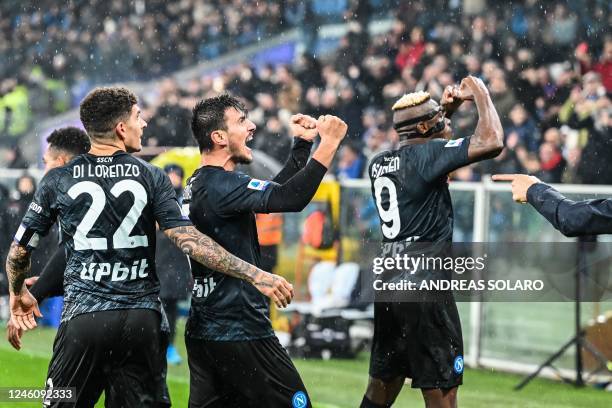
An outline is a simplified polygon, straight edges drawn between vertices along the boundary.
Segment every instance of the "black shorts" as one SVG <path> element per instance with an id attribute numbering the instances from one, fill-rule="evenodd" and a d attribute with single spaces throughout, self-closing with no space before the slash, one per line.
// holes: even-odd
<path id="1" fill-rule="evenodd" d="M 396 302 L 392 303 L 380 302 L 375 303 L 375 325 L 369 373 L 371 377 L 387 382 L 398 377 L 407 377 L 412 379 L 412 388 L 452 388 L 462 384 L 463 362 L 463 346 L 460 320 L 454 300 L 451 295 L 438 302 Z"/>
<path id="2" fill-rule="evenodd" d="M 273 336 L 268 338 L 248 341 L 208 341 L 186 337 L 186 342 L 190 373 L 190 385 L 189 408 L 217 407 L 221 408 L 234 407 L 269 407 L 298 408 L 311 407 L 311 402 L 301 378 L 285 349 L 281 346 L 277 338 Z"/>
<path id="3" fill-rule="evenodd" d="M 101 395 L 105 390 L 105 407 L 151 407 L 168 406 L 160 400 L 168 397 L 164 395 L 165 379 L 165 349 L 161 349 L 167 342 L 167 335 L 162 335 L 160 328 L 160 314 L 154 310 L 146 309 L 127 309 L 87 313 L 79 315 L 60 325 L 54 343 L 52 356 L 48 372 L 46 387 L 75 387 L 76 403 L 45 402 L 44 406 L 63 407 L 93 407 Z"/>

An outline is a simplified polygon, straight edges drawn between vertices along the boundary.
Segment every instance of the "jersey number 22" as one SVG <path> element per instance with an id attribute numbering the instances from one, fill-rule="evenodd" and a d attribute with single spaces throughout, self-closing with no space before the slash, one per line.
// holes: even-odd
<path id="1" fill-rule="evenodd" d="M 83 181 L 72 186 L 68 191 L 68 195 L 73 199 L 82 194 L 89 194 L 92 198 L 92 204 L 77 227 L 73 238 L 75 250 L 108 250 L 108 243 L 106 238 L 92 238 L 87 235 L 102 212 L 106 203 L 106 197 L 103 189 L 96 183 L 89 181 Z M 114 234 L 112 244 L 114 249 L 134 248 L 148 246 L 148 237 L 144 235 L 129 236 L 147 203 L 147 194 L 145 188 L 135 180 L 122 180 L 115 184 L 110 191 L 112 195 L 118 198 L 125 192 L 131 193 L 134 197 L 134 203 Z"/>

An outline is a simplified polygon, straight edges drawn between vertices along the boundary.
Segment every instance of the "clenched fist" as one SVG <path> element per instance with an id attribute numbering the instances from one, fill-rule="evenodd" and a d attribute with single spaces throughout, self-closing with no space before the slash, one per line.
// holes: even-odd
<path id="1" fill-rule="evenodd" d="M 291 132 L 294 137 L 299 137 L 305 140 L 309 141 L 313 141 L 318 134 L 317 127 L 317 120 L 309 115 L 300 114 L 296 114 L 291 117 L 290 126 Z"/>
<path id="2" fill-rule="evenodd" d="M 440 100 L 440 104 L 444 109 L 448 113 L 452 113 L 458 109 L 458 108 L 464 100 L 462 96 L 458 85 L 448 85 L 444 90 L 442 96 Z"/>
<path id="3" fill-rule="evenodd" d="M 347 132 L 348 127 L 346 123 L 339 118 L 335 116 L 331 115 L 323 115 L 318 118 L 317 123 L 317 129 L 321 137 L 321 140 L 325 142 L 332 142 L 338 146 L 345 136 Z"/>
<path id="4" fill-rule="evenodd" d="M 459 97 L 463 100 L 473 100 L 475 96 L 487 95 L 488 91 L 485 85 L 481 79 L 473 76 L 466 76 L 461 82 L 459 88 Z"/>

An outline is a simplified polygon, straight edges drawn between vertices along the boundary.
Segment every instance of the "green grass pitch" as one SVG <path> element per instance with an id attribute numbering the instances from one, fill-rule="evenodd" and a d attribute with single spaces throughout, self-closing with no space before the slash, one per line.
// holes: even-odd
<path id="1" fill-rule="evenodd" d="M 549 407 L 562 408 L 585 407 L 592 408 L 612 406 L 612 394 L 590 388 L 576 389 L 569 385 L 538 379 L 519 392 L 512 390 L 521 377 L 483 369 L 479 370 L 467 369 L 464 378 L 464 384 L 459 391 L 459 405 L 463 407 L 527 407 L 532 408 Z M 295 360 L 296 365 L 304 380 L 316 408 L 358 407 L 367 382 L 368 354 L 363 354 L 353 360 Z M 3 338 L 0 342 L 0 387 L 34 387 L 43 386 L 55 331 L 47 329 L 37 329 L 26 334 L 22 351 L 16 353 Z M 169 384 L 173 405 L 177 407 L 186 407 L 188 395 L 188 369 L 185 362 L 179 366 L 169 367 Z M 402 391 L 395 405 L 399 407 L 419 407 L 423 405 L 420 392 L 406 386 Z M 8 404 L 0 402 L 0 407 L 39 407 L 41 404 L 31 403 Z M 186 355 L 182 339 L 182 326 L 180 324 L 177 345 L 182 356 Z M 101 402 L 97 406 L 104 406 Z"/>

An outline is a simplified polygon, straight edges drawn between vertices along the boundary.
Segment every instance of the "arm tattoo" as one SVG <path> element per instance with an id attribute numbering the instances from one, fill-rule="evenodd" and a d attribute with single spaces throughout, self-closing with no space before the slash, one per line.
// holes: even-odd
<path id="1" fill-rule="evenodd" d="M 10 288 L 13 294 L 18 294 L 20 293 L 25 279 L 31 268 L 31 255 L 25 247 L 13 242 L 10 248 L 6 263 L 6 267 Z"/>
<path id="2" fill-rule="evenodd" d="M 253 283 L 261 272 L 258 268 L 242 260 L 226 251 L 224 248 L 208 236 L 201 233 L 194 226 L 183 226 L 172 228 L 164 231 L 168 238 L 188 256 L 201 264 L 218 272 L 242 279 L 247 281 Z M 262 283 L 257 282 L 256 286 L 263 286 L 272 285 L 268 282 Z"/>

